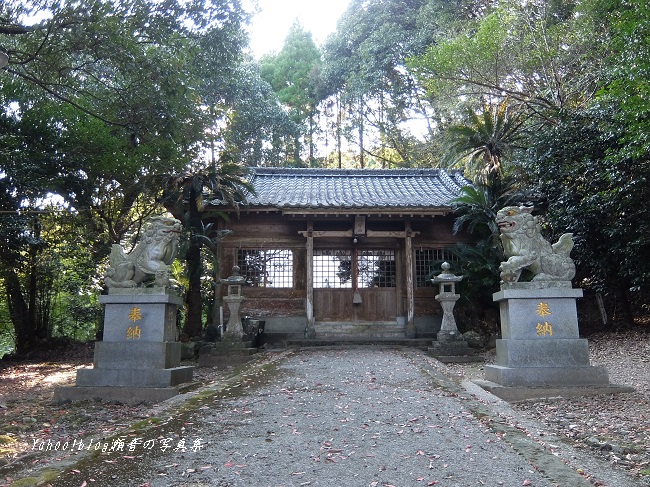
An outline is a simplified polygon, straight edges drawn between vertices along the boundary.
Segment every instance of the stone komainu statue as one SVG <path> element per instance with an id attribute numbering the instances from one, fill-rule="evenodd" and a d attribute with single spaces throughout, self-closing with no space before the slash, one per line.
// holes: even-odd
<path id="1" fill-rule="evenodd" d="M 140 286 L 145 281 L 153 277 L 156 286 L 166 287 L 169 283 L 169 269 L 177 254 L 179 239 L 182 227 L 181 222 L 177 219 L 162 217 L 154 217 L 148 221 L 143 232 L 142 238 L 131 253 L 126 254 L 120 244 L 113 244 L 110 256 L 110 265 L 105 274 L 105 283 L 110 288 L 130 288 Z"/>
<path id="2" fill-rule="evenodd" d="M 500 236 L 507 261 L 501 263 L 500 268 L 502 281 L 506 283 L 517 282 L 523 269 L 528 269 L 534 274 L 533 281 L 570 281 L 575 275 L 575 266 L 573 261 L 569 256 L 574 244 L 570 233 L 563 234 L 553 246 L 542 237 L 537 219 L 531 213 L 533 209 L 524 207 L 509 206 L 502 209 L 497 213 L 496 222 L 500 230 Z"/>

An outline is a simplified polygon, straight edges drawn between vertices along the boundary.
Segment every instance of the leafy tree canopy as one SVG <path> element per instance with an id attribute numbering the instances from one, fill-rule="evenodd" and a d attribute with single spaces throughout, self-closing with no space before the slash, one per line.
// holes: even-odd
<path id="1" fill-rule="evenodd" d="M 453 109 L 459 98 L 492 102 L 506 96 L 512 101 L 523 105 L 543 121 L 553 120 L 559 110 L 569 107 L 584 105 L 592 98 L 600 78 L 603 54 L 606 49 L 606 36 L 601 36 L 601 27 L 588 9 L 589 2 L 523 2 L 504 0 L 495 4 L 474 20 L 462 24 L 457 35 L 443 39 L 428 48 L 426 54 L 412 58 L 409 64 L 427 90 L 428 96 L 438 104 Z"/>
<path id="2" fill-rule="evenodd" d="M 141 196 L 158 192 L 156 175 L 183 170 L 199 153 L 207 126 L 212 122 L 203 100 L 216 104 L 224 102 L 207 95 L 216 88 L 235 81 L 228 75 L 239 61 L 246 38 L 241 28 L 247 17 L 239 2 L 152 2 L 137 0 L 133 2 L 83 1 L 70 4 L 45 0 L 31 3 L 9 1 L 0 20 L 0 46 L 9 56 L 9 64 L 0 78 L 3 106 L 11 108 L 2 114 L 11 130 L 0 137 L 3 149 L 2 171 L 12 177 L 12 184 L 23 184 L 21 175 L 40 175 L 37 185 L 41 196 L 56 192 L 88 219 L 88 224 L 107 236 L 104 240 L 118 241 L 130 223 L 130 214 Z M 212 77 L 205 77 L 207 68 L 212 70 Z"/>

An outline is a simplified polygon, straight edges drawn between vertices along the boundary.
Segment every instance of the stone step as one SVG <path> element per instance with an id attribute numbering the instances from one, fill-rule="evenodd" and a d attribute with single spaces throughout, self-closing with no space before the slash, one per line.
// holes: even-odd
<path id="1" fill-rule="evenodd" d="M 308 339 L 293 339 L 285 340 L 284 344 L 285 348 L 302 347 L 338 347 L 361 346 L 392 346 L 411 347 L 426 351 L 431 344 L 431 338 L 418 338 L 414 339 L 381 337 L 342 337 L 328 337 Z"/>
<path id="2" fill-rule="evenodd" d="M 382 321 L 380 322 L 316 322 L 314 326 L 316 334 L 316 338 L 334 338 L 338 337 L 371 338 L 406 338 L 406 326 L 392 321 Z"/>
<path id="3" fill-rule="evenodd" d="M 432 338 L 410 339 L 406 337 L 406 325 L 391 321 L 359 321 L 355 322 L 321 321 L 314 324 L 316 337 L 307 339 L 290 339 L 285 341 L 285 347 L 299 347 L 375 345 L 388 346 L 398 346 L 413 347 L 425 350 L 431 345 Z"/>

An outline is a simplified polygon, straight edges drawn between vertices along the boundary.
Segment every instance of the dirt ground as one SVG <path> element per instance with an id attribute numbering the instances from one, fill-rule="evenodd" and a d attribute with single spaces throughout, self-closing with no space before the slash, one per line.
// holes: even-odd
<path id="1" fill-rule="evenodd" d="M 611 383 L 635 387 L 635 392 L 620 394 L 608 394 L 567 399 L 553 398 L 542 400 L 531 400 L 514 403 L 513 408 L 528 418 L 541 422 L 558 437 L 566 440 L 573 446 L 611 464 L 614 468 L 623 470 L 639 480 L 641 485 L 650 485 L 650 331 L 646 326 L 636 331 L 591 335 L 589 339 L 591 364 L 607 367 Z M 483 378 L 482 365 L 466 364 L 460 365 L 448 364 L 449 371 L 462 379 Z M 495 355 L 493 350 L 483 354 L 487 364 L 495 361 Z"/>
<path id="2" fill-rule="evenodd" d="M 152 407 L 144 405 L 132 406 L 92 402 L 58 405 L 53 404 L 53 391 L 56 386 L 73 384 L 78 368 L 92 365 L 93 345 L 77 345 L 64 348 L 42 350 L 27 359 L 0 361 L 0 487 L 11 485 L 13 480 L 21 478 L 20 469 L 42 462 L 50 461 L 48 456 L 33 451 L 31 447 L 43 441 L 67 438 L 84 438 L 112 436 L 136 422 L 145 420 L 152 415 Z M 612 383 L 631 385 L 637 390 L 632 393 L 565 399 L 558 398 L 520 402 L 514 405 L 515 409 L 530 418 L 541 422 L 558 437 L 638 479 L 641 485 L 650 485 L 650 333 L 641 331 L 613 334 L 600 334 L 589 337 L 592 365 L 604 365 L 608 369 Z M 234 372 L 234 368 L 196 368 L 194 377 L 199 383 L 212 385 L 227 380 Z M 450 364 L 446 366 L 451 376 L 460 380 L 475 377 L 482 378 L 482 364 Z M 494 361 L 494 351 L 483 353 L 487 364 Z"/>
<path id="3" fill-rule="evenodd" d="M 11 485 L 12 481 L 21 478 L 20 470 L 39 462 L 46 463 L 50 461 L 51 456 L 33 450 L 34 446 L 50 440 L 54 441 L 70 438 L 82 439 L 112 436 L 136 423 L 152 416 L 152 406 L 142 405 L 129 405 L 88 401 L 58 405 L 53 402 L 55 386 L 74 385 L 77 369 L 92 366 L 94 343 L 65 345 L 52 349 L 34 351 L 29 357 L 20 360 L 8 359 L 0 360 L 0 487 Z M 194 379 L 198 385 L 216 383 L 232 375 L 234 367 L 227 368 L 195 368 Z"/>

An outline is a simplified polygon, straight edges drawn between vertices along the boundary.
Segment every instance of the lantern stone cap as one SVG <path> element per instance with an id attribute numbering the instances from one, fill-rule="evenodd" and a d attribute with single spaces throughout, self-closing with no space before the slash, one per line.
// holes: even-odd
<path id="1" fill-rule="evenodd" d="M 460 282 L 465 276 L 457 276 L 448 270 L 452 267 L 448 262 L 444 262 L 441 266 L 442 272 L 431 280 L 434 284 L 441 283 Z"/>
<path id="2" fill-rule="evenodd" d="M 245 277 L 240 275 L 240 270 L 239 266 L 234 266 L 232 269 L 233 274 L 227 278 L 220 280 L 222 284 L 237 285 L 237 284 L 242 285 L 246 283 Z"/>

